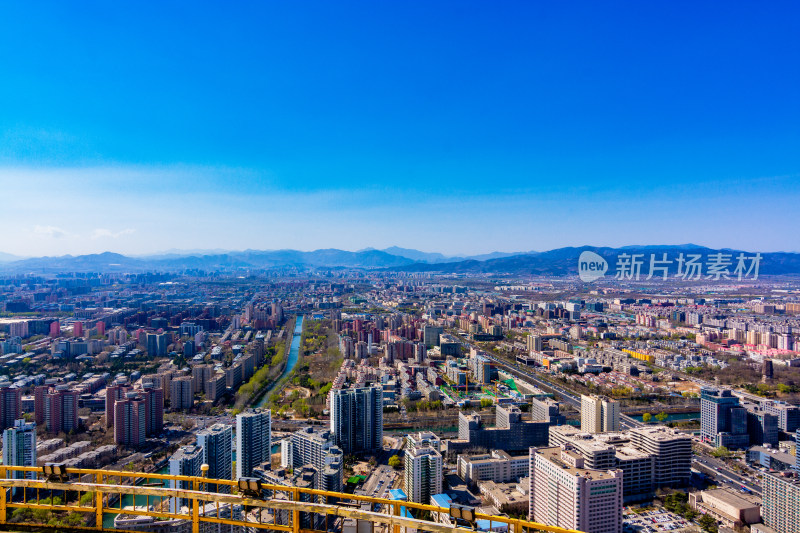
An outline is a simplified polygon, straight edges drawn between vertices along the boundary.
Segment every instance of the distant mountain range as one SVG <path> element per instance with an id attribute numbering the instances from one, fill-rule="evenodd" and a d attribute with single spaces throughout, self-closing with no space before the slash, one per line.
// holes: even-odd
<path id="1" fill-rule="evenodd" d="M 293 250 L 247 250 L 243 251 L 197 250 L 186 251 L 172 250 L 153 255 L 132 257 L 110 252 L 89 255 L 29 258 L 23 259 L 0 252 L 0 271 L 11 273 L 99 272 L 180 271 L 194 269 L 209 271 L 247 269 L 269 269 L 287 267 L 310 268 L 350 268 L 374 270 L 466 274 L 481 274 L 525 276 L 534 275 L 564 276 L 577 274 L 577 265 L 580 254 L 585 251 L 595 252 L 607 260 L 609 265 L 609 275 L 614 273 L 616 257 L 620 254 L 643 254 L 642 273 L 647 274 L 651 253 L 659 260 L 666 253 L 668 259 L 675 261 L 679 254 L 701 254 L 704 262 L 713 254 L 720 252 L 731 255 L 733 271 L 739 250 L 718 250 L 690 244 L 685 245 L 627 246 L 619 248 L 585 246 L 561 248 L 543 252 L 494 253 L 464 257 L 453 257 L 411 249 L 393 247 L 382 250 L 366 249 L 353 252 L 335 249 L 322 249 L 308 252 Z M 765 275 L 800 275 L 800 253 L 775 252 L 762 254 L 759 273 Z"/>

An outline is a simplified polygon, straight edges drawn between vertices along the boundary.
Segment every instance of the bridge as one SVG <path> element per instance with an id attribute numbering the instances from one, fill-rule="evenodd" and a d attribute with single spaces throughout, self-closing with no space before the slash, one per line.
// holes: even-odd
<path id="1" fill-rule="evenodd" d="M 68 468 L 60 464 L 49 464 L 42 467 L 0 466 L 0 529 L 18 531 L 28 529 L 62 531 L 146 531 L 157 533 L 202 533 L 278 531 L 308 533 L 320 531 L 406 533 L 427 531 L 435 533 L 455 533 L 481 530 L 517 533 L 540 531 L 555 533 L 580 533 L 574 531 L 511 517 L 481 514 L 471 507 L 454 505 L 450 508 L 301 487 L 267 484 L 255 479 L 228 480 L 189 476 L 93 469 Z M 209 485 L 216 485 L 218 492 L 207 491 Z M 127 498 L 134 505 L 122 505 Z"/>

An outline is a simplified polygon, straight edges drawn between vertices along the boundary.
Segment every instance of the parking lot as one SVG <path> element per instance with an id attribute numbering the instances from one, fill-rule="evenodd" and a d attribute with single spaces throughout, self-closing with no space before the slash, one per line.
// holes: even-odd
<path id="1" fill-rule="evenodd" d="M 698 531 L 699 527 L 678 515 L 670 512 L 664 509 L 651 510 L 637 513 L 630 508 L 625 507 L 623 514 L 623 530 L 629 533 L 638 532 L 649 533 L 653 533 L 669 531 Z"/>

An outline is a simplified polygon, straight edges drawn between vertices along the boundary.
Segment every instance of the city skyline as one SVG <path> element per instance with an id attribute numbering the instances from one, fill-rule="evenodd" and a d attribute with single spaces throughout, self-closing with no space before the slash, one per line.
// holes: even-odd
<path id="1" fill-rule="evenodd" d="M 799 178 L 797 72 L 786 66 L 797 53 L 795 4 L 731 5 L 722 14 L 712 6 L 692 6 L 692 18 L 681 5 L 613 8 L 585 3 L 567 11 L 559 6 L 519 4 L 496 6 L 444 2 L 433 5 L 305 5 L 159 6 L 159 11 L 122 4 L 69 7 L 50 2 L 34 14 L 26 4 L 6 5 L 0 33 L 5 82 L 0 89 L 0 180 L 5 199 L 0 224 L 7 229 L 1 252 L 30 256 L 115 252 L 138 255 L 171 249 L 356 249 L 396 246 L 463 255 L 500 251 L 545 250 L 563 246 L 697 243 L 706 246 L 771 251 L 800 251 L 797 235 L 779 229 L 798 225 Z"/>

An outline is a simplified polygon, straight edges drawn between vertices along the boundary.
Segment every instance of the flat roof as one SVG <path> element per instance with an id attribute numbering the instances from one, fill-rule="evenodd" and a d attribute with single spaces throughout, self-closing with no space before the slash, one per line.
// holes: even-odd
<path id="1" fill-rule="evenodd" d="M 615 477 L 610 471 L 593 470 L 584 468 L 577 468 L 569 465 L 561 459 L 563 449 L 560 447 L 550 447 L 548 448 L 538 448 L 535 453 L 540 455 L 552 463 L 559 466 L 565 471 L 575 476 L 579 476 L 594 480 L 607 479 L 611 479 Z M 573 454 L 576 452 L 570 452 Z"/>
<path id="2" fill-rule="evenodd" d="M 706 497 L 714 498 L 722 502 L 740 509 L 744 509 L 758 507 L 758 505 L 740 496 L 736 493 L 726 488 L 719 488 L 717 489 L 707 490 L 703 492 L 703 500 L 705 501 Z"/>

